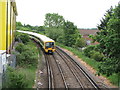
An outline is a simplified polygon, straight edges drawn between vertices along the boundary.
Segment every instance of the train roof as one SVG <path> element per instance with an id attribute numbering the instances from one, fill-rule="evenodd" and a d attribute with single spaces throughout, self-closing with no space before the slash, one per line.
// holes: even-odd
<path id="1" fill-rule="evenodd" d="M 25 33 L 31 35 L 35 36 L 35 37 L 39 38 L 43 41 L 45 42 L 50 41 L 54 42 L 54 40 L 53 40 L 48 37 L 47 36 L 36 33 L 27 31 L 16 30 L 19 32 Z"/>

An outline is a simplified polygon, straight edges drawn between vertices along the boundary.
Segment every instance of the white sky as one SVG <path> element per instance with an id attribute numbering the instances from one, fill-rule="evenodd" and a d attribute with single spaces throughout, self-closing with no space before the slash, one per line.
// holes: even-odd
<path id="1" fill-rule="evenodd" d="M 16 0 L 17 8 L 18 13 L 17 20 L 18 21 L 22 22 L 22 24 L 29 24 L 35 26 L 37 25 L 40 26 L 44 25 L 45 15 L 47 13 L 58 13 L 58 14 L 63 16 L 65 20 L 67 20 L 72 22 L 79 28 L 95 28 L 100 22 L 100 20 L 104 15 L 108 9 L 112 6 L 118 5 L 119 0 Z"/>

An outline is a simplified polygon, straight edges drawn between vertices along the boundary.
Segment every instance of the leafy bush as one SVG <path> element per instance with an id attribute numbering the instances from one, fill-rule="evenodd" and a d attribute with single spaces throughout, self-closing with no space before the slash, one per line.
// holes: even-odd
<path id="1" fill-rule="evenodd" d="M 64 36 L 60 36 L 57 38 L 57 42 L 62 43 L 60 44 L 64 44 L 65 43 L 64 38 Z"/>
<path id="2" fill-rule="evenodd" d="M 24 64 L 29 64 L 34 65 L 36 63 L 37 59 L 36 55 L 37 56 L 34 52 L 35 51 L 28 51 L 28 50 L 24 52 L 23 51 L 22 56 L 26 57 L 22 60 L 24 60 Z"/>
<path id="3" fill-rule="evenodd" d="M 21 43 L 18 44 L 16 48 L 16 49 L 19 53 L 15 56 L 17 56 L 17 64 L 20 65 L 27 65 L 25 64 L 30 65 L 28 64 L 35 65 L 37 62 L 38 55 L 37 57 L 38 53 L 36 52 L 37 50 L 36 46 L 35 48 L 34 45 L 32 45 L 29 41 L 27 45 L 25 45 Z"/>
<path id="4" fill-rule="evenodd" d="M 93 45 L 91 45 L 87 47 L 84 49 L 84 54 L 89 57 L 90 57 L 90 51 L 94 50 L 95 46 Z"/>
<path id="5" fill-rule="evenodd" d="M 86 42 L 84 38 L 77 38 L 76 41 L 75 46 L 78 47 L 82 48 L 86 46 Z"/>
<path id="6" fill-rule="evenodd" d="M 18 33 L 17 35 L 19 43 L 18 44 L 15 49 L 17 49 L 15 50 L 19 52 L 14 54 L 16 54 L 17 67 L 17 71 L 15 70 L 14 69 L 15 73 L 11 75 L 9 81 L 8 85 L 9 87 L 22 88 L 32 88 L 34 84 L 35 76 L 35 72 L 37 67 L 38 53 L 37 47 L 35 45 L 29 38 L 28 36 L 24 34 L 22 36 L 22 33 Z M 11 82 L 13 81 L 15 80 L 15 82 Z M 18 74 L 18 75 L 15 74 L 19 73 Z M 16 86 L 13 85 L 16 84 Z M 17 86 L 18 85 L 20 86 Z"/>
<path id="7" fill-rule="evenodd" d="M 104 57 L 103 54 L 100 53 L 100 52 L 93 50 L 89 52 L 90 56 L 90 58 L 91 58 L 97 61 L 102 61 L 103 57 Z"/>
<path id="8" fill-rule="evenodd" d="M 22 52 L 18 54 L 17 55 L 17 64 L 21 66 L 25 66 L 23 65 L 27 66 L 36 65 L 37 63 L 37 61 L 38 57 L 36 51 L 35 53 L 36 49 L 34 48 L 32 47 L 34 46 L 29 47 L 29 45 L 24 45 L 23 50 L 25 52 Z"/>
<path id="9" fill-rule="evenodd" d="M 109 58 L 105 57 L 103 58 L 103 62 L 101 62 L 101 64 L 99 66 L 99 72 L 103 74 L 106 74 L 108 76 L 112 75 L 113 72 L 118 73 L 119 73 L 120 69 L 119 67 L 120 65 L 119 59 L 120 61 L 119 57 L 118 59 L 113 58 Z M 117 61 L 114 61 L 115 60 Z M 114 65 L 114 66 L 113 67 L 113 65 Z"/>
<path id="10" fill-rule="evenodd" d="M 29 35 L 18 32 L 16 32 L 15 35 L 15 41 L 19 41 L 20 40 L 25 44 L 30 41 L 29 39 Z"/>
<path id="11" fill-rule="evenodd" d="M 16 55 L 17 65 L 18 66 L 22 66 L 24 63 L 25 57 L 21 54 L 20 53 Z"/>
<path id="12" fill-rule="evenodd" d="M 25 45 L 28 41 L 29 43 L 29 35 L 25 34 L 22 34 L 20 37 L 20 38 Z"/>
<path id="13" fill-rule="evenodd" d="M 20 73 L 16 70 L 10 67 L 8 67 L 7 70 L 7 77 L 6 84 L 6 88 L 24 88 L 28 86 L 27 82 L 25 82 L 25 80 L 26 76 Z"/>
<path id="14" fill-rule="evenodd" d="M 23 43 L 19 43 L 16 47 L 15 50 L 19 52 L 20 53 L 24 52 L 25 51 L 24 44 Z"/>

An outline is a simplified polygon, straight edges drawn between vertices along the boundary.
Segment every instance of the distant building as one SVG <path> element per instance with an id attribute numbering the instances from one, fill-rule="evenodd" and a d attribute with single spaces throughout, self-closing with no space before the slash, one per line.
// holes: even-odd
<path id="1" fill-rule="evenodd" d="M 92 43 L 93 40 L 90 38 L 89 39 L 89 35 L 96 35 L 98 31 L 99 33 L 99 30 L 86 29 L 79 29 L 79 31 L 82 36 L 86 41 L 86 44 L 89 45 L 94 45 L 98 44 L 98 42 Z"/>

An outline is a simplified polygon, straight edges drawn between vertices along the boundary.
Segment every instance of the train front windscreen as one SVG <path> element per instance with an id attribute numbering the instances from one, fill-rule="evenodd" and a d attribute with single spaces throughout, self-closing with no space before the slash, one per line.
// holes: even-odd
<path id="1" fill-rule="evenodd" d="M 54 42 L 46 42 L 45 46 L 46 44 L 46 48 L 54 48 Z"/>

